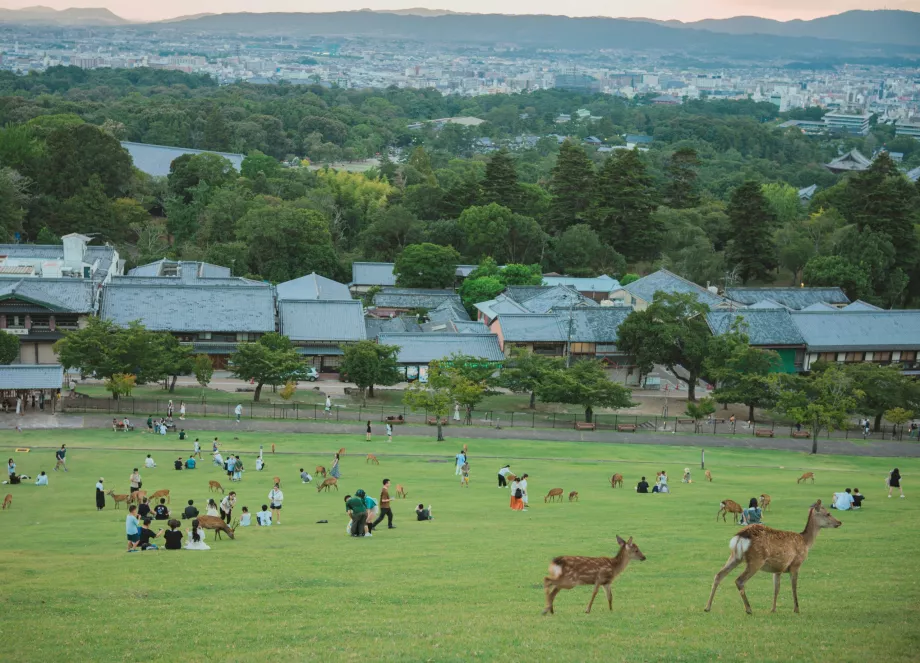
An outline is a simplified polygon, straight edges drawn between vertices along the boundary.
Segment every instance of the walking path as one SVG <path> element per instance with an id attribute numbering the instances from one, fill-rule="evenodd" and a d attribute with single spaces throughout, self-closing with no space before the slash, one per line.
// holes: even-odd
<path id="1" fill-rule="evenodd" d="M 739 448 L 801 452 L 808 453 L 811 449 L 812 440 L 696 435 L 657 433 L 630 433 L 579 431 L 562 429 L 510 428 L 500 429 L 451 425 L 443 428 L 447 440 L 462 439 L 505 439 L 535 441 L 573 441 L 603 444 L 640 444 L 682 446 L 710 448 Z M 242 420 L 240 424 L 228 419 L 198 419 L 188 418 L 180 425 L 192 434 L 197 430 L 222 432 L 233 431 L 276 433 L 315 433 L 364 436 L 364 425 L 282 420 Z M 854 441 L 836 438 L 829 440 L 819 438 L 819 454 L 883 457 L 920 457 L 920 443 L 885 441 Z M 58 427 L 111 429 L 111 418 L 106 415 L 86 415 L 82 417 L 68 416 L 66 424 Z M 394 426 L 394 437 L 425 437 L 433 439 L 437 434 L 434 426 Z M 384 426 L 379 424 L 374 427 L 377 435 L 383 437 Z"/>

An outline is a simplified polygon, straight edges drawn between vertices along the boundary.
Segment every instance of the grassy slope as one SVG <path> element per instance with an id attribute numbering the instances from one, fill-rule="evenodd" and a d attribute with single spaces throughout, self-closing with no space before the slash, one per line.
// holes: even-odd
<path id="1" fill-rule="evenodd" d="M 33 474 L 53 466 L 51 448 L 65 442 L 72 447 L 69 474 L 52 473 L 50 487 L 13 486 L 14 507 L 0 516 L 0 593 L 4 655 L 7 660 L 107 660 L 142 657 L 149 660 L 263 660 L 272 653 L 302 659 L 452 660 L 505 659 L 572 661 L 647 660 L 876 660 L 915 661 L 920 613 L 918 499 L 912 492 L 920 461 L 900 461 L 910 498 L 885 500 L 883 484 L 890 460 L 712 449 L 706 456 L 716 482 L 680 484 L 683 466 L 699 467 L 695 449 L 565 443 L 477 442 L 471 448 L 473 485 L 467 492 L 456 485 L 452 463 L 430 462 L 456 454 L 458 444 L 405 440 L 390 445 L 339 436 L 224 436 L 224 451 L 240 451 L 251 469 L 236 490 L 252 511 L 265 502 L 272 475 L 282 475 L 286 499 L 282 527 L 240 529 L 237 540 L 215 542 L 209 552 L 124 553 L 124 511 L 93 509 L 93 484 L 100 474 L 116 491 L 125 491 L 131 467 L 141 464 L 148 436 L 84 431 L 0 436 L 0 446 L 43 445 L 49 448 L 15 456 L 21 471 Z M 702 613 L 714 573 L 724 564 L 735 525 L 713 522 L 720 499 L 745 500 L 764 491 L 774 496 L 769 525 L 801 530 L 810 503 L 854 483 L 869 497 L 862 512 L 843 514 L 844 527 L 822 533 L 800 577 L 801 615 L 792 614 L 789 578 L 784 576 L 778 615 L 770 615 L 771 577 L 758 574 L 748 586 L 755 617 L 746 617 L 731 578 L 722 585 L 711 614 Z M 613 554 L 615 535 L 633 536 L 649 561 L 632 564 L 614 585 L 614 614 L 600 600 L 591 616 L 582 613 L 591 591 L 584 587 L 559 594 L 556 617 L 541 617 L 543 574 L 555 554 Z M 407 486 L 409 499 L 396 505 L 396 529 L 362 541 L 344 537 L 343 493 L 326 495 L 295 480 L 298 467 L 329 463 L 332 450 L 346 445 L 341 488 L 375 493 L 384 475 Z M 203 507 L 208 479 L 223 479 L 214 466 L 180 473 L 166 467 L 175 456 L 157 452 L 160 469 L 144 472 L 145 488 L 171 488 L 176 508 L 192 497 Z M 529 474 L 533 506 L 527 514 L 509 511 L 507 491 L 496 489 L 493 474 L 506 461 Z M 630 488 L 612 491 L 607 480 L 613 471 L 623 472 L 629 485 L 658 469 L 667 469 L 675 492 L 668 496 L 639 496 Z M 581 502 L 544 505 L 540 495 L 557 486 L 581 492 Z M 252 458 L 260 442 L 297 455 L 278 454 L 258 476 Z M 411 511 L 416 502 L 433 503 L 436 521 L 417 524 Z M 803 468 L 817 472 L 816 486 L 794 483 Z M 371 450 L 382 460 L 379 467 L 366 465 L 363 455 Z M 116 451 L 115 446 L 136 446 L 137 451 Z"/>

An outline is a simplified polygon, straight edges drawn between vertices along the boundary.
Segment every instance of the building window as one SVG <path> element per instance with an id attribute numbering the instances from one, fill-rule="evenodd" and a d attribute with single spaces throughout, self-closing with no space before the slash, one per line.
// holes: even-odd
<path id="1" fill-rule="evenodd" d="M 865 353 L 861 352 L 847 352 L 845 356 L 845 363 L 856 363 L 864 361 Z"/>
<path id="2" fill-rule="evenodd" d="M 556 344 L 540 343 L 533 343 L 533 350 L 534 354 L 549 356 L 560 356 L 563 354 L 561 346 Z"/>
<path id="3" fill-rule="evenodd" d="M 570 350 L 571 354 L 595 354 L 595 345 L 592 343 L 570 343 Z"/>
<path id="4" fill-rule="evenodd" d="M 916 360 L 917 352 L 915 351 L 902 351 L 900 354 L 900 362 L 912 362 Z"/>
<path id="5" fill-rule="evenodd" d="M 886 363 L 891 361 L 892 352 L 873 352 L 873 361 L 880 363 Z"/>
<path id="6" fill-rule="evenodd" d="M 820 353 L 818 357 L 818 361 L 826 362 L 831 363 L 836 362 L 837 353 L 831 352 L 826 352 L 824 353 Z"/>

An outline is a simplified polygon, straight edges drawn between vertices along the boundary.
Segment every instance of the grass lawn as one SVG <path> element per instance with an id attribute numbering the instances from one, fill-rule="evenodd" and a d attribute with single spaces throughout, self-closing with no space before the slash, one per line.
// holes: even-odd
<path id="1" fill-rule="evenodd" d="M 142 472 L 145 489 L 170 488 L 177 511 L 191 498 L 203 511 L 211 478 L 230 486 L 224 474 L 205 461 L 197 471 L 174 472 L 170 464 L 180 453 L 187 457 L 192 444 L 140 434 L 115 434 L 105 431 L 0 433 L 0 447 L 27 475 L 49 470 L 51 486 L 2 486 L 14 496 L 11 509 L 0 513 L 0 593 L 3 660 L 184 660 L 261 661 L 278 654 L 289 660 L 519 661 L 916 661 L 920 637 L 920 525 L 920 461 L 819 456 L 748 450 L 707 450 L 707 463 L 716 481 L 703 483 L 698 449 L 494 440 L 471 443 L 472 486 L 459 489 L 451 459 L 461 445 L 413 439 L 368 443 L 356 436 L 222 434 L 223 452 L 239 452 L 249 467 L 243 482 L 232 486 L 252 512 L 266 502 L 272 475 L 282 476 L 285 500 L 281 527 L 237 529 L 237 540 L 208 541 L 212 550 L 125 553 L 124 510 L 94 509 L 94 482 L 103 475 L 106 486 L 125 493 L 131 468 L 142 465 L 149 444 L 160 468 Z M 743 502 L 765 491 L 774 497 L 768 525 L 801 531 L 811 502 L 854 484 L 868 497 L 861 512 L 842 513 L 843 528 L 823 531 L 799 577 L 801 614 L 793 614 L 789 577 L 784 576 L 777 615 L 769 614 L 772 577 L 760 573 L 747 585 L 755 616 L 746 616 L 732 576 L 721 585 L 712 613 L 703 613 L 713 577 L 729 556 L 728 542 L 738 527 L 713 520 L 722 498 Z M 648 561 L 632 563 L 614 584 L 614 612 L 608 612 L 602 591 L 591 615 L 584 615 L 591 588 L 562 591 L 556 601 L 556 616 L 544 617 L 542 579 L 552 557 L 562 554 L 601 555 L 616 553 L 615 535 L 634 538 Z M 376 497 L 383 476 L 406 486 L 409 499 L 395 502 L 396 527 L 364 540 L 345 537 L 344 495 L 361 487 Z M 333 449 L 345 446 L 340 493 L 322 494 L 297 479 L 298 468 L 330 464 Z M 515 472 L 530 473 L 531 510 L 523 513 L 510 511 L 508 491 L 495 489 L 495 472 L 507 461 Z M 660 468 L 669 471 L 672 495 L 637 495 L 632 488 L 641 474 L 652 477 Z M 895 463 L 905 476 L 908 499 L 885 499 L 884 477 Z M 555 486 L 581 493 L 578 503 L 544 504 L 542 495 Z M 263 473 L 254 472 L 254 457 L 260 443 L 278 447 Z M 53 473 L 53 448 L 68 443 L 69 473 Z M 435 521 L 416 523 L 413 510 L 416 503 L 433 504 Z M 628 488 L 611 490 L 609 475 L 623 472 Z M 804 470 L 816 472 L 816 485 L 795 483 Z M 694 484 L 679 483 L 684 466 L 694 468 Z M 368 451 L 380 457 L 379 467 L 364 463 Z M 207 453 L 212 434 L 199 433 Z M 34 447 L 31 453 L 12 453 L 16 446 Z"/>

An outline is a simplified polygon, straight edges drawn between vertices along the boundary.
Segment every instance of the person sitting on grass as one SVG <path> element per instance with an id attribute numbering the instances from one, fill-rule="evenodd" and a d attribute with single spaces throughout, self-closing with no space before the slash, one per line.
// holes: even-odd
<path id="1" fill-rule="evenodd" d="M 643 493 L 647 494 L 649 491 L 649 485 L 647 481 L 645 476 L 642 476 L 640 481 L 637 485 L 636 489 L 637 493 Z"/>
<path id="2" fill-rule="evenodd" d="M 844 492 L 834 493 L 832 499 L 832 508 L 840 510 L 850 510 L 854 502 L 851 492 L 852 492 L 850 488 L 846 488 Z"/>
<path id="3" fill-rule="evenodd" d="M 145 460 L 145 467 L 149 469 L 156 468 L 156 464 L 151 455 L 149 454 L 148 454 Z"/>
<path id="4" fill-rule="evenodd" d="M 853 505 L 853 509 L 861 509 L 861 504 L 865 497 L 860 493 L 858 488 L 854 488 L 852 493 Z"/>
<path id="5" fill-rule="evenodd" d="M 208 502 L 206 510 L 206 515 L 208 516 L 219 517 L 220 515 L 217 504 L 212 497 Z"/>
<path id="6" fill-rule="evenodd" d="M 249 511 L 247 506 L 242 506 L 242 514 L 240 520 L 240 526 L 247 527 L 251 526 L 251 515 Z"/>
<path id="7" fill-rule="evenodd" d="M 48 477 L 44 471 L 42 471 L 36 480 L 35 485 L 40 486 L 48 486 Z"/>
<path id="8" fill-rule="evenodd" d="M 194 519 L 199 516 L 199 512 L 197 508 L 193 505 L 193 500 L 188 500 L 188 506 L 184 510 L 182 518 L 185 519 Z"/>
<path id="9" fill-rule="evenodd" d="M 433 520 L 432 509 L 430 504 L 427 509 L 426 509 L 422 503 L 419 503 L 416 508 L 417 521 L 426 521 Z"/>
<path id="10" fill-rule="evenodd" d="M 151 513 L 151 509 L 147 497 L 143 497 L 141 503 L 138 508 L 138 517 L 141 519 L 147 519 Z"/>
<path id="11" fill-rule="evenodd" d="M 682 480 L 683 483 L 692 483 L 690 468 L 685 468 L 684 473 Z"/>
<path id="12" fill-rule="evenodd" d="M 161 498 L 159 504 L 154 507 L 154 519 L 159 520 L 168 520 L 170 515 L 169 509 L 166 503 L 165 498 Z"/>
<path id="13" fill-rule="evenodd" d="M 749 502 L 749 507 L 743 510 L 742 515 L 742 524 L 747 525 L 760 524 L 762 521 L 762 512 L 758 504 L 757 498 L 751 498 Z"/>
<path id="14" fill-rule="evenodd" d="M 185 463 L 186 469 L 192 470 L 196 469 L 197 466 L 195 458 L 191 455 Z"/>
<path id="15" fill-rule="evenodd" d="M 174 469 L 180 472 L 183 468 L 183 461 L 181 457 L 178 457 L 176 461 L 174 461 Z"/>
<path id="16" fill-rule="evenodd" d="M 179 432 L 178 439 L 181 440 L 186 440 L 187 436 L 187 435 L 184 429 L 181 429 Z"/>
<path id="17" fill-rule="evenodd" d="M 312 476 L 307 472 L 306 472 L 304 468 L 300 468 L 300 478 L 304 484 L 312 482 Z"/>
<path id="18" fill-rule="evenodd" d="M 268 509 L 268 505 L 262 505 L 262 510 L 257 513 L 257 521 L 259 526 L 268 527 L 272 526 L 272 517 L 271 513 Z"/>
<path id="19" fill-rule="evenodd" d="M 183 534 L 179 528 L 181 524 L 178 520 L 172 519 L 167 522 L 170 530 L 164 533 L 164 538 L 166 539 L 165 548 L 168 550 L 181 550 Z"/>
<path id="20" fill-rule="evenodd" d="M 210 547 L 204 542 L 204 530 L 200 526 L 200 522 L 196 519 L 192 521 L 191 528 L 187 530 L 188 538 L 185 548 L 187 550 L 210 550 Z"/>
<path id="21" fill-rule="evenodd" d="M 145 519 L 139 533 L 139 540 L 136 546 L 142 550 L 157 550 L 158 546 L 151 542 L 151 541 L 159 536 L 164 531 L 161 529 L 157 532 L 155 532 L 149 527 L 152 521 L 149 519 Z"/>

